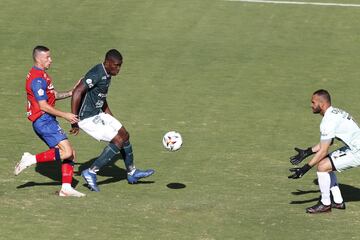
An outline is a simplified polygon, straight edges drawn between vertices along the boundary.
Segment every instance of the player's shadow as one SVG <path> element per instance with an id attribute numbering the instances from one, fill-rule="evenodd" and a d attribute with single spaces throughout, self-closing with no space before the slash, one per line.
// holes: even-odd
<path id="1" fill-rule="evenodd" d="M 30 181 L 21 185 L 17 186 L 18 190 L 20 188 L 32 187 L 37 186 L 46 186 L 61 185 L 61 178 L 62 180 L 61 171 L 61 161 L 55 161 L 53 162 L 49 162 L 37 164 L 35 168 L 35 171 L 48 178 L 54 181 L 52 182 L 38 182 Z M 100 169 L 97 175 L 99 176 L 108 177 L 110 178 L 100 181 L 96 184 L 100 185 L 118 182 L 127 179 L 127 174 L 126 170 L 118 167 L 115 163 L 119 160 L 123 163 L 122 157 L 118 154 L 110 163 Z M 83 163 L 75 163 L 74 172 L 74 176 L 80 176 L 82 171 L 90 167 L 97 158 L 97 157 Z M 137 182 L 137 184 L 150 184 L 155 182 L 153 181 L 146 181 L 142 180 Z M 73 178 L 72 185 L 74 188 L 79 184 L 79 180 Z M 75 171 L 77 165 L 78 167 L 78 171 Z M 86 184 L 83 185 L 86 186 Z"/>
<path id="2" fill-rule="evenodd" d="M 110 163 L 102 167 L 98 173 L 97 172 L 97 176 L 108 177 L 107 179 L 100 181 L 97 182 L 98 185 L 102 185 L 107 184 L 118 182 L 127 179 L 127 171 L 124 169 L 119 167 L 114 163 L 119 162 L 118 164 L 124 164 L 121 155 L 118 154 L 112 159 Z M 78 171 L 74 173 L 78 176 L 80 176 L 82 171 L 83 171 L 91 166 L 97 158 L 97 157 L 79 165 L 78 170 Z M 150 184 L 155 182 L 153 181 L 146 181 L 142 180 L 137 182 L 137 184 Z M 87 186 L 86 182 L 83 186 Z"/>
<path id="3" fill-rule="evenodd" d="M 345 202 L 360 201 L 360 189 L 346 184 L 339 184 L 339 187 L 341 191 L 343 198 Z M 293 195 L 303 195 L 311 193 L 320 193 L 320 190 L 300 190 L 298 188 L 296 192 L 292 192 Z M 320 197 L 316 197 L 311 199 L 299 201 L 291 201 L 290 204 L 302 204 L 312 202 L 316 202 L 320 200 Z M 314 179 L 313 182 L 316 186 L 318 183 L 317 179 Z"/>
<path id="4" fill-rule="evenodd" d="M 17 188 L 22 188 L 38 186 L 48 186 L 61 185 L 62 176 L 61 175 L 61 162 L 59 161 L 55 161 L 51 162 L 47 162 L 35 165 L 35 171 L 40 174 L 52 180 L 52 182 L 38 182 L 30 181 L 24 184 L 17 186 Z M 79 182 L 78 180 L 74 179 L 73 178 L 72 185 L 74 187 L 76 187 Z"/>

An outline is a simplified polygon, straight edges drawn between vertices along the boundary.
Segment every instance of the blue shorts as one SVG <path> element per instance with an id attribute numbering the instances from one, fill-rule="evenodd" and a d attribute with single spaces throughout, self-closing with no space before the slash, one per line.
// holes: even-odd
<path id="1" fill-rule="evenodd" d="M 59 124 L 55 117 L 45 113 L 33 123 L 33 128 L 36 134 L 51 148 L 55 147 L 61 141 L 67 139 L 67 137 L 65 133 Z"/>

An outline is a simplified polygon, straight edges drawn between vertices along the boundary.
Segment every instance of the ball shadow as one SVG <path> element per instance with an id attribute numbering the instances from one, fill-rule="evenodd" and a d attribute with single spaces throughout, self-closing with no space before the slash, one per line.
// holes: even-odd
<path id="1" fill-rule="evenodd" d="M 186 185 L 182 183 L 178 183 L 176 182 L 174 183 L 170 183 L 166 185 L 169 189 L 181 189 L 186 188 Z"/>

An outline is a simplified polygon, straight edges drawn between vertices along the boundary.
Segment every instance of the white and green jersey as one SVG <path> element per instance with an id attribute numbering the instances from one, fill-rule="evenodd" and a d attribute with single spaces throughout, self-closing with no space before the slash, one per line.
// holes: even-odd
<path id="1" fill-rule="evenodd" d="M 102 108 L 106 100 L 109 86 L 111 81 L 111 77 L 106 71 L 103 64 L 98 64 L 88 71 L 82 80 L 82 83 L 86 86 L 87 90 L 85 95 L 82 100 L 81 106 L 78 114 L 80 119 L 81 120 L 97 115 L 102 112 Z"/>
<path id="2" fill-rule="evenodd" d="M 337 138 L 343 141 L 350 149 L 355 150 L 360 150 L 360 129 L 359 127 L 350 114 L 345 111 L 331 106 L 326 111 L 320 125 L 321 138 L 319 139 L 322 141 L 327 141 L 332 139 Z"/>

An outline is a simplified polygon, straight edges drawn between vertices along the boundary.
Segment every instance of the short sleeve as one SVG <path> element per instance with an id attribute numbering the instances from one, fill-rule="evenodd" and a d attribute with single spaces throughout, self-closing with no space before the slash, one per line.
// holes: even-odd
<path id="1" fill-rule="evenodd" d="M 99 80 L 98 76 L 97 76 L 94 74 L 87 73 L 83 79 L 82 81 L 86 87 L 90 89 L 94 87 L 97 83 Z"/>
<path id="2" fill-rule="evenodd" d="M 36 100 L 38 101 L 43 100 L 47 100 L 48 98 L 47 93 L 46 95 L 47 84 L 45 79 L 41 78 L 35 78 L 31 83 L 31 88 L 35 97 Z"/>

